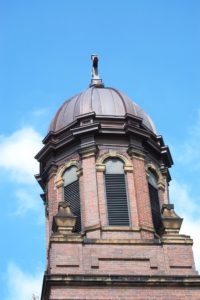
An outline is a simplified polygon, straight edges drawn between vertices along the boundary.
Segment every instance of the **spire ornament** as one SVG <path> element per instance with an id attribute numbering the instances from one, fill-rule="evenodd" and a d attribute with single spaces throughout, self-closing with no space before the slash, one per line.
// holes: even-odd
<path id="1" fill-rule="evenodd" d="M 91 80 L 90 87 L 94 86 L 99 87 L 104 87 L 104 85 L 102 81 L 103 80 L 99 78 L 98 69 L 98 62 L 99 60 L 98 55 L 94 54 L 92 56 L 91 54 L 92 66 L 92 78 Z"/>

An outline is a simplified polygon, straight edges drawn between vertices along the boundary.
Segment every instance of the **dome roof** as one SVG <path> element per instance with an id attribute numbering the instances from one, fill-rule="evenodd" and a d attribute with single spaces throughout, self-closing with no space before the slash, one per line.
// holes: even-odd
<path id="1" fill-rule="evenodd" d="M 58 131 L 64 128 L 69 125 L 79 117 L 86 114 L 94 112 L 97 116 L 118 117 L 123 117 L 127 114 L 132 115 L 138 117 L 142 119 L 142 124 L 148 129 L 156 134 L 156 129 L 150 117 L 135 103 L 130 100 L 126 95 L 119 91 L 113 88 L 106 88 L 102 81 L 99 77 L 98 70 L 98 56 L 95 54 L 90 56 L 93 62 L 92 69 L 92 77 L 90 87 L 85 90 L 81 93 L 71 98 L 65 102 L 58 111 L 55 116 L 50 125 L 49 131 Z"/>
<path id="2" fill-rule="evenodd" d="M 123 93 L 113 88 L 107 88 L 102 85 L 95 85 L 88 88 L 81 93 L 72 97 L 69 100 L 65 101 L 56 114 L 51 123 L 49 130 L 55 132 L 62 129 L 67 126 L 71 123 L 76 120 L 77 117 L 88 113 L 95 112 L 96 115 L 101 116 L 119 117 L 128 114 L 138 117 L 142 118 L 142 124 L 148 128 L 148 129 L 156 134 L 156 129 L 150 117 L 146 114 L 142 108 L 132 101 Z"/>

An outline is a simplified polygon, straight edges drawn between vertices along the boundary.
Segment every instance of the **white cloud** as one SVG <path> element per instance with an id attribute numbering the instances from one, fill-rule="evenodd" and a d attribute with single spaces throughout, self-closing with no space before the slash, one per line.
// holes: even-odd
<path id="1" fill-rule="evenodd" d="M 200 220 L 193 220 L 191 216 L 189 217 L 186 216 L 184 219 L 183 224 L 181 231 L 181 233 L 183 233 L 191 236 L 192 237 L 194 242 L 193 249 L 194 256 L 196 268 L 200 274 L 200 255 L 199 257 L 200 250 L 200 229 L 199 231 L 200 225 Z"/>
<path id="2" fill-rule="evenodd" d="M 185 139 L 181 144 L 173 145 L 173 151 L 175 155 L 176 168 L 179 179 L 178 180 L 174 179 L 170 185 L 171 202 L 175 204 L 175 210 L 179 216 L 184 218 L 183 223 L 181 230 L 181 233 L 189 235 L 193 238 L 194 244 L 193 248 L 196 266 L 200 273 L 200 234 L 199 230 L 200 226 L 200 197 L 199 182 L 200 162 L 199 158 L 200 154 L 200 111 L 199 109 L 197 118 L 193 125 L 189 127 L 186 136 L 185 134 Z M 180 173 L 181 175 L 181 181 L 180 178 Z"/>
<path id="3" fill-rule="evenodd" d="M 193 249 L 196 267 L 200 273 L 200 258 L 199 254 L 200 250 L 200 234 L 199 230 L 200 226 L 200 206 L 197 204 L 199 199 L 193 199 L 193 198 L 190 194 L 190 189 L 188 185 L 179 183 L 175 180 L 173 180 L 170 186 L 170 188 L 171 202 L 175 204 L 175 210 L 176 212 L 179 216 L 184 218 L 181 230 L 182 235 L 183 234 L 190 235 L 193 239 L 194 242 Z"/>
<path id="4" fill-rule="evenodd" d="M 35 193 L 31 193 L 29 190 L 20 188 L 22 189 L 18 189 L 15 194 L 16 196 L 17 204 L 17 208 L 15 212 L 12 214 L 17 215 L 22 215 L 26 213 L 27 211 L 32 210 L 38 210 L 40 209 L 39 202 L 40 198 L 39 200 L 38 197 L 35 196 Z"/>
<path id="5" fill-rule="evenodd" d="M 33 299 L 33 295 L 40 297 L 41 293 L 41 290 L 43 273 L 40 271 L 34 274 L 30 274 L 26 272 L 25 272 L 21 269 L 15 264 L 14 263 L 10 263 L 7 270 L 6 277 L 6 283 L 8 290 L 8 294 L 5 300 L 31 300 Z"/>
<path id="6" fill-rule="evenodd" d="M 8 170 L 10 174 L 12 179 L 18 182 L 26 183 L 31 184 L 35 181 L 33 174 L 38 173 L 38 164 L 34 158 L 37 152 L 41 149 L 42 145 L 42 138 L 40 134 L 30 127 L 26 127 L 14 132 L 14 133 L 9 136 L 0 136 L 0 166 L 6 170 Z"/>
<path id="7" fill-rule="evenodd" d="M 188 182 L 187 184 L 178 182 L 177 180 L 173 180 L 170 185 L 170 191 L 171 199 L 174 201 L 176 201 L 176 207 L 182 215 L 183 213 L 185 217 L 186 216 L 193 216 L 193 219 L 195 215 L 199 217 L 200 213 L 200 206 L 196 203 L 198 203 L 200 199 L 195 199 L 190 195 L 191 193 L 191 189 Z"/>
<path id="8" fill-rule="evenodd" d="M 174 148 L 175 153 L 176 157 L 176 160 L 180 162 L 194 170 L 199 170 L 200 168 L 200 163 L 199 159 L 200 151 L 200 111 L 199 109 L 197 119 L 194 125 L 190 126 L 188 131 L 188 135 L 185 141 L 182 146 L 178 146 Z"/>
<path id="9" fill-rule="evenodd" d="M 47 108 L 40 108 L 42 109 L 38 109 L 33 111 L 33 115 L 36 117 L 40 117 L 46 115 L 48 111 Z"/>

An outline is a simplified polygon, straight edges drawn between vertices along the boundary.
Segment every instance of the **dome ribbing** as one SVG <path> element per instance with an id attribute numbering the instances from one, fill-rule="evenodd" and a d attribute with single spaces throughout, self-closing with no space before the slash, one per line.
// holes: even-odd
<path id="1" fill-rule="evenodd" d="M 63 103 L 63 104 L 56 114 L 51 123 L 49 130 L 55 132 L 60 130 L 64 128 L 74 121 L 80 116 L 88 113 L 95 112 L 95 114 L 99 116 L 122 117 L 128 114 L 138 117 L 142 119 L 142 124 L 146 127 L 151 131 L 156 134 L 156 129 L 150 117 L 146 114 L 142 108 L 132 101 L 123 93 L 113 88 L 100 87 L 94 85 L 79 94 L 74 96 L 68 100 Z"/>

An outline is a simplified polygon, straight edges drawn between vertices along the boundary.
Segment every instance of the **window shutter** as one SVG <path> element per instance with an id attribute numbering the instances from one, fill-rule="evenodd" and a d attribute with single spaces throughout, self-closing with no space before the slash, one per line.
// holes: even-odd
<path id="1" fill-rule="evenodd" d="M 107 205 L 108 215 L 109 225 L 118 226 L 129 226 L 129 215 L 127 199 L 126 187 L 125 178 L 124 174 L 105 174 L 106 195 L 107 199 Z"/>
<path id="2" fill-rule="evenodd" d="M 81 216 L 80 201 L 79 184 L 79 180 L 77 180 L 65 186 L 64 187 L 64 200 L 70 203 L 71 209 L 74 215 L 77 216 L 76 223 L 75 227 L 74 232 L 80 232 L 81 230 Z"/>
<path id="3" fill-rule="evenodd" d="M 149 190 L 151 206 L 152 215 L 153 223 L 155 230 L 158 234 L 161 229 L 162 225 L 161 216 L 159 200 L 158 191 L 156 188 L 149 183 Z"/>

